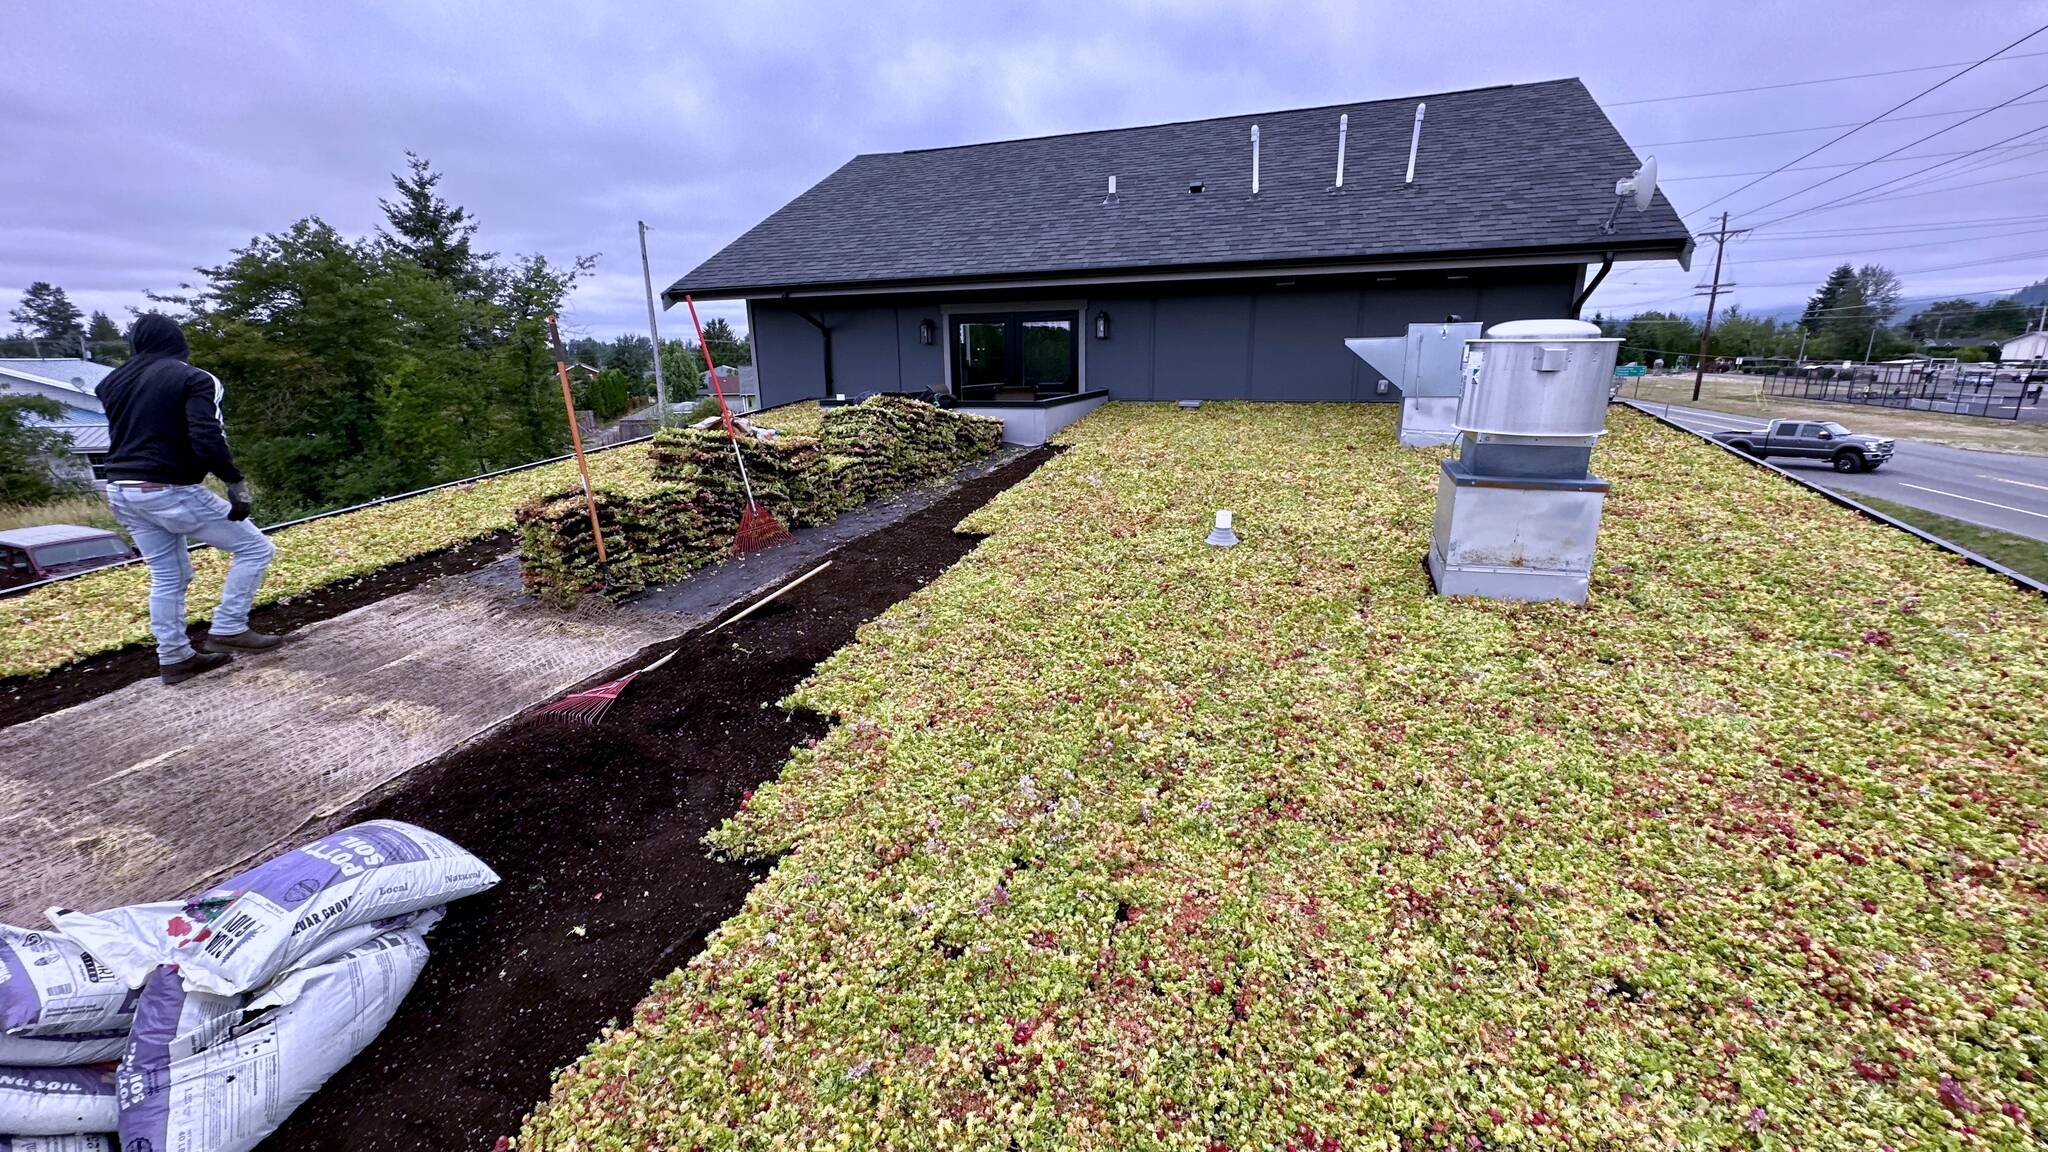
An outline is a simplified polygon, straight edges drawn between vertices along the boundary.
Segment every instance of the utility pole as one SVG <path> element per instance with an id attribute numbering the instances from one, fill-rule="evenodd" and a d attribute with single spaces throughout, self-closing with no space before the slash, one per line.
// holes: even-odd
<path id="1" fill-rule="evenodd" d="M 657 405 L 657 427 L 667 428 L 669 420 L 669 410 L 661 361 L 661 346 L 658 331 L 656 306 L 652 286 L 646 239 L 647 227 L 643 221 L 637 221 L 637 228 L 643 267 L 643 275 L 650 332 L 654 352 L 653 363 Z"/>
<path id="2" fill-rule="evenodd" d="M 1797 355 L 1795 359 L 1795 367 L 1803 365 L 1804 359 L 1804 350 L 1808 341 L 1809 332 L 1802 326 L 1799 346 Z"/>
<path id="3" fill-rule="evenodd" d="M 1874 322 L 1871 334 L 1866 346 L 1866 354 L 1863 362 L 1868 365 L 1874 346 L 1874 341 L 1883 321 Z"/>
<path id="4" fill-rule="evenodd" d="M 1691 398 L 1695 403 L 1700 399 L 1707 354 L 1717 300 L 1724 287 L 1720 282 L 1726 241 L 1733 236 L 1745 233 L 1748 229 L 1731 232 L 1728 227 L 1729 213 L 1724 211 L 1721 218 L 1720 228 L 1711 235 L 1717 246 L 1712 285 L 1706 294 L 1709 302 L 1702 334 L 1699 358 L 1696 363 L 1694 384 Z M 1725 287 L 1732 289 L 1735 285 L 1730 284 Z"/>

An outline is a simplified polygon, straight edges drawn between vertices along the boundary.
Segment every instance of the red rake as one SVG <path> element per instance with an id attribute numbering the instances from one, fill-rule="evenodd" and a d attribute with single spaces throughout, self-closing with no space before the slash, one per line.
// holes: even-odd
<path id="1" fill-rule="evenodd" d="M 789 531 L 773 514 L 759 505 L 747 474 L 739 443 L 739 435 L 720 385 L 717 370 L 695 310 L 693 298 L 686 294 L 685 298 L 720 412 L 723 425 L 731 442 L 747 499 L 747 507 L 740 518 L 734 541 L 734 553 L 742 555 L 769 547 L 789 538 Z"/>
<path id="2" fill-rule="evenodd" d="M 558 717 L 593 724 L 598 723 L 623 691 L 640 675 L 665 665 L 676 653 L 672 651 L 649 665 L 620 678 L 583 691 L 567 695 L 536 710 L 534 717 Z"/>

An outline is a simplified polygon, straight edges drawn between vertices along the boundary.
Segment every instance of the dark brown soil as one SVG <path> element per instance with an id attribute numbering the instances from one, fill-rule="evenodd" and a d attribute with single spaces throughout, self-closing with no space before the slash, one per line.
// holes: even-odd
<path id="1" fill-rule="evenodd" d="M 546 1095 L 554 1071 L 578 1057 L 608 1021 L 624 1021 L 654 981 L 693 958 L 710 931 L 733 914 L 765 870 L 711 858 L 700 839 L 735 810 L 745 794 L 776 775 L 792 747 L 825 733 L 826 719 L 773 706 L 820 661 L 851 640 L 857 627 L 925 584 L 973 548 L 975 541 L 951 530 L 963 516 L 1030 472 L 1050 451 L 1043 449 L 962 487 L 903 521 L 840 547 L 829 571 L 722 633 L 691 635 L 668 666 L 637 679 L 597 727 L 522 721 L 411 774 L 355 818 L 392 818 L 420 824 L 470 848 L 502 874 L 502 884 L 483 896 L 457 902 L 429 939 L 431 961 L 391 1026 L 264 1144 L 264 1152 L 488 1149 Z"/>
<path id="2" fill-rule="evenodd" d="M 251 613 L 251 626 L 262 631 L 285 633 L 312 622 L 328 619 L 407 590 L 434 578 L 477 570 L 507 555 L 514 545 L 515 536 L 507 530 L 432 553 L 351 580 L 325 586 L 293 597 L 289 602 L 263 606 Z M 0 728 L 16 724 L 92 699 L 158 673 L 154 644 L 134 644 L 77 661 L 40 676 L 0 678 Z M 189 631 L 195 639 L 205 631 L 205 624 L 194 624 Z"/>

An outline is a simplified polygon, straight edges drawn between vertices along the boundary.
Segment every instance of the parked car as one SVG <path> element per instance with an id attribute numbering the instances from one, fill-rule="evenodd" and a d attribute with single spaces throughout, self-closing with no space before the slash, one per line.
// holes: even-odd
<path id="1" fill-rule="evenodd" d="M 1891 458 L 1895 447 L 1892 439 L 1853 433 L 1841 424 L 1831 421 L 1773 420 L 1763 431 L 1716 432 L 1713 438 L 1739 451 L 1757 458 L 1776 457 L 1804 459 L 1829 462 L 1838 472 L 1853 473 L 1876 469 Z"/>
<path id="2" fill-rule="evenodd" d="M 0 532 L 0 587 L 12 587 L 125 561 L 136 556 L 133 548 L 118 534 L 101 529 L 76 525 L 46 525 Z"/>

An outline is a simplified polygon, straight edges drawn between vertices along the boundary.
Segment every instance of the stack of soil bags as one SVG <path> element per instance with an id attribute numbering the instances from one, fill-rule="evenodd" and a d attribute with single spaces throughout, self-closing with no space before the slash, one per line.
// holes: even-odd
<path id="1" fill-rule="evenodd" d="M 698 428 L 662 430 L 651 447 L 654 483 L 601 490 L 595 495 L 608 558 L 599 564 L 587 508 L 580 490 L 565 492 L 517 510 L 525 585 L 548 604 L 565 609 L 590 592 L 618 599 L 728 556 L 747 498 L 731 439 L 715 419 Z M 995 451 L 1001 442 L 1002 422 L 943 410 L 919 401 L 876 396 L 861 403 L 825 411 L 820 439 L 757 433 L 743 421 L 738 442 L 757 501 L 787 527 L 804 527 L 828 522 L 841 513 L 912 484 L 942 476 Z"/>
<path id="2" fill-rule="evenodd" d="M 0 1148 L 20 1152 L 94 1152 L 102 1148 L 239 1152 L 252 1148 L 382 1030 L 426 963 L 425 937 L 448 901 L 488 890 L 499 878 L 486 865 L 450 841 L 409 824 L 375 821 L 353 826 L 259 866 L 187 901 L 125 906 L 94 915 L 51 909 L 52 931 L 0 927 Z"/>

